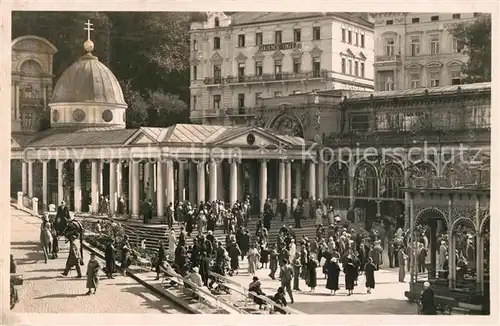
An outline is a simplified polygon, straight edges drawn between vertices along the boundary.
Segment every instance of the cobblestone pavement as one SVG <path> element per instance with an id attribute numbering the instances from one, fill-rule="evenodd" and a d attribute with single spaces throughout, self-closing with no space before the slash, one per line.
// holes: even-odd
<path id="1" fill-rule="evenodd" d="M 339 285 L 340 289 L 334 296 L 330 294 L 330 290 L 326 290 L 326 282 L 321 267 L 317 269 L 318 283 L 314 292 L 311 293 L 304 280 L 300 280 L 299 287 L 302 291 L 293 291 L 295 303 L 290 305 L 290 307 L 308 314 L 416 314 L 416 305 L 408 302 L 403 293 L 409 289 L 409 283 L 398 283 L 398 269 L 381 269 L 375 273 L 376 286 L 370 295 L 366 293 L 364 274 L 359 277 L 358 286 L 355 287 L 354 295 L 350 296 L 346 295 L 344 274 L 342 272 L 339 279 Z M 272 280 L 268 275 L 270 269 L 259 269 L 256 274 L 262 282 L 262 286 L 263 292 L 267 295 L 273 295 L 281 283 L 277 280 Z M 247 262 L 243 260 L 240 264 L 239 274 L 231 278 L 246 287 L 251 282 L 252 276 L 247 273 Z M 409 281 L 409 275 L 408 273 L 405 280 Z M 286 295 L 288 302 L 290 298 Z M 278 276 L 279 272 L 275 275 Z"/>
<path id="2" fill-rule="evenodd" d="M 86 280 L 85 276 L 86 266 L 82 266 L 83 279 L 75 279 L 76 271 L 72 271 L 67 278 L 60 274 L 64 268 L 67 257 L 67 251 L 62 248 L 58 259 L 50 260 L 45 265 L 42 252 L 39 248 L 39 235 L 40 219 L 10 207 L 12 223 L 11 238 L 11 252 L 17 262 L 17 272 L 24 276 L 24 284 L 18 287 L 20 301 L 12 312 L 27 313 L 167 313 L 180 313 L 173 305 L 152 293 L 129 277 L 118 276 L 114 279 L 109 280 L 102 275 L 99 289 L 95 295 L 86 296 Z M 90 256 L 86 254 L 84 258 L 86 264 Z"/>

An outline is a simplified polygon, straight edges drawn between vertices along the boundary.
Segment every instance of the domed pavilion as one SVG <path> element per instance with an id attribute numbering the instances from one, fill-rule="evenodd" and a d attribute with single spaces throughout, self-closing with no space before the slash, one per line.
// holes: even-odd
<path id="1" fill-rule="evenodd" d="M 72 211 L 97 213 L 100 201 L 105 197 L 109 197 L 111 214 L 116 212 L 118 200 L 123 199 L 127 203 L 129 216 L 138 218 L 141 202 L 150 199 L 156 208 L 155 216 L 164 217 L 166 206 L 177 201 L 189 200 L 193 203 L 208 200 L 222 199 L 232 204 L 247 193 L 252 194 L 252 205 L 262 208 L 267 197 L 285 198 L 291 204 L 293 186 L 295 193 L 302 193 L 301 173 L 303 164 L 308 168 L 307 189 L 312 197 L 318 192 L 323 193 L 322 182 L 317 182 L 316 165 L 313 160 L 316 153 L 308 150 L 316 144 L 298 137 L 276 134 L 264 128 L 249 126 L 241 126 L 178 124 L 165 128 L 142 127 L 138 129 L 125 129 L 127 107 L 120 84 L 110 69 L 100 62 L 92 53 L 94 46 L 90 38 L 84 44 L 85 53 L 62 74 L 54 88 L 49 104 L 41 109 L 37 119 L 45 114 L 50 118 L 50 127 L 44 130 L 22 129 L 12 133 L 11 150 L 12 179 L 11 192 L 16 193 L 20 190 L 30 198 L 37 197 L 42 208 L 65 201 Z M 25 36 L 33 42 L 51 43 L 37 37 Z M 52 70 L 52 57 L 56 50 L 49 53 L 50 75 Z M 23 54 L 24 49 L 13 48 L 14 55 Z"/>

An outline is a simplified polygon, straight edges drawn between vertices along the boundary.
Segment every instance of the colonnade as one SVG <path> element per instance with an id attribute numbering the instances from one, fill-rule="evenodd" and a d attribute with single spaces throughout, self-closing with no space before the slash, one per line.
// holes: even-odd
<path id="1" fill-rule="evenodd" d="M 228 159 L 229 171 L 223 168 L 220 160 L 175 160 L 168 159 L 156 162 L 132 160 L 105 160 L 94 159 L 88 160 L 91 165 L 91 205 L 90 210 L 93 214 L 98 212 L 99 198 L 104 193 L 103 188 L 104 177 L 103 168 L 105 163 L 109 164 L 108 182 L 109 186 L 110 213 L 114 215 L 120 196 L 128 194 L 129 214 L 133 217 L 139 217 L 141 201 L 145 199 L 156 202 L 157 216 L 162 218 L 165 214 L 165 207 L 178 201 L 188 200 L 194 204 L 204 201 L 224 200 L 232 205 L 238 200 L 243 198 L 244 178 L 242 161 L 237 159 Z M 251 182 L 249 193 L 258 194 L 259 211 L 262 212 L 266 200 L 270 195 L 268 191 L 268 179 L 273 183 L 277 182 L 277 193 L 273 195 L 278 199 L 283 199 L 290 207 L 293 192 L 298 198 L 302 193 L 304 163 L 306 168 L 305 187 L 309 196 L 314 198 L 323 199 L 327 192 L 325 166 L 311 161 L 306 162 L 283 159 L 278 160 L 278 174 L 269 173 L 268 166 L 270 159 L 258 159 L 258 174 L 247 176 L 252 180 L 258 179 L 258 190 L 255 183 Z M 74 177 L 73 190 L 74 205 L 72 209 L 76 212 L 82 212 L 82 192 L 81 165 L 82 161 L 72 160 Z M 33 161 L 22 161 L 22 192 L 33 198 Z M 58 159 L 56 163 L 57 169 L 57 197 L 59 202 L 64 198 L 63 177 L 64 161 Z M 47 161 L 43 161 L 42 176 L 42 201 L 44 205 L 48 205 L 48 190 Z M 122 175 L 124 164 L 129 166 L 128 191 L 123 188 L 123 179 Z M 222 180 L 227 171 L 229 180 L 228 198 L 224 198 L 226 190 Z M 141 199 L 141 184 L 145 188 Z M 294 179 L 292 183 L 292 173 L 294 169 Z M 205 186 L 208 181 L 208 194 Z M 291 189 L 294 182 L 296 189 Z"/>

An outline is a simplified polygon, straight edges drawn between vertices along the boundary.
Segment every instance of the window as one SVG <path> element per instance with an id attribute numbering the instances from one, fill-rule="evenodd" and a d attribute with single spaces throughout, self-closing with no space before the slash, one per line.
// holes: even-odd
<path id="1" fill-rule="evenodd" d="M 365 65 L 366 64 L 362 63 L 360 64 L 361 76 L 361 77 L 365 77 Z"/>
<path id="2" fill-rule="evenodd" d="M 394 83 L 391 77 L 386 77 L 385 80 L 385 86 L 384 90 L 386 91 L 390 91 L 394 90 Z"/>
<path id="3" fill-rule="evenodd" d="M 355 36 L 355 45 L 358 46 L 358 39 L 359 35 L 356 31 Z"/>
<path id="4" fill-rule="evenodd" d="M 452 52 L 455 53 L 461 53 L 463 49 L 463 45 L 460 43 L 459 43 L 458 39 L 453 37 L 452 42 Z"/>
<path id="5" fill-rule="evenodd" d="M 346 60 L 347 59 L 343 58 L 341 60 L 341 69 L 342 73 L 344 73 L 345 75 L 346 71 Z"/>
<path id="6" fill-rule="evenodd" d="M 439 54 L 439 35 L 437 34 L 433 34 L 431 35 L 430 46 L 430 53 L 433 55 Z"/>
<path id="7" fill-rule="evenodd" d="M 238 66 L 238 80 L 239 82 L 243 82 L 244 81 L 245 71 L 245 64 L 243 63 L 239 63 Z"/>
<path id="8" fill-rule="evenodd" d="M 275 43 L 277 44 L 282 43 L 282 32 L 280 31 L 276 31 L 275 34 Z"/>
<path id="9" fill-rule="evenodd" d="M 198 97 L 194 96 L 192 98 L 192 109 L 195 110 L 197 109 L 197 98 Z"/>
<path id="10" fill-rule="evenodd" d="M 255 74 L 257 75 L 255 76 L 262 76 L 263 72 L 263 63 L 260 61 L 259 61 L 255 63 L 256 70 Z"/>
<path id="11" fill-rule="evenodd" d="M 320 27 L 313 27 L 313 40 L 320 40 L 321 37 L 320 32 Z"/>
<path id="12" fill-rule="evenodd" d="M 213 95 L 213 109 L 217 110 L 220 109 L 221 95 L 217 94 L 218 95 Z"/>
<path id="13" fill-rule="evenodd" d="M 439 86 L 439 73 L 437 72 L 431 72 L 430 75 L 430 85 L 431 87 L 435 87 Z"/>
<path id="14" fill-rule="evenodd" d="M 214 65 L 213 68 L 213 72 L 214 84 L 215 82 L 217 84 L 221 82 L 221 75 L 222 77 L 221 70 L 221 65 Z"/>
<path id="15" fill-rule="evenodd" d="M 220 38 L 218 37 L 214 37 L 214 49 L 220 49 Z"/>
<path id="16" fill-rule="evenodd" d="M 362 37 L 360 39 L 361 43 L 361 47 L 364 48 L 365 46 L 365 35 L 363 34 L 359 35 Z"/>
<path id="17" fill-rule="evenodd" d="M 393 25 L 393 20 L 387 20 L 386 23 L 386 25 Z"/>
<path id="18" fill-rule="evenodd" d="M 301 40 L 301 30 L 299 29 L 294 29 L 293 32 L 294 37 L 293 35 L 294 42 L 300 42 Z"/>
<path id="19" fill-rule="evenodd" d="M 348 60 L 349 71 L 349 75 L 352 75 L 352 60 Z"/>
<path id="20" fill-rule="evenodd" d="M 220 23 L 220 21 L 218 17 L 215 17 L 214 22 L 215 27 L 219 27 Z"/>
<path id="21" fill-rule="evenodd" d="M 280 91 L 275 91 L 274 93 L 274 97 L 281 97 L 282 96 L 282 92 Z"/>
<path id="22" fill-rule="evenodd" d="M 193 80 L 197 80 L 197 66 L 193 66 Z"/>
<path id="23" fill-rule="evenodd" d="M 348 31 L 348 43 L 351 44 L 352 44 L 352 31 Z"/>
<path id="24" fill-rule="evenodd" d="M 245 94 L 238 94 L 238 108 L 240 109 L 245 107 Z"/>
<path id="25" fill-rule="evenodd" d="M 413 36 L 410 38 L 411 42 L 411 56 L 416 56 L 420 54 L 420 37 L 418 36 Z"/>
<path id="26" fill-rule="evenodd" d="M 431 21 L 439 21 L 439 16 L 431 16 Z"/>
<path id="27" fill-rule="evenodd" d="M 33 114 L 31 113 L 23 113 L 22 118 L 22 123 L 23 127 L 27 128 L 31 128 L 33 125 Z"/>
<path id="28" fill-rule="evenodd" d="M 412 18 L 412 23 L 419 23 L 419 18 Z"/>
<path id="29" fill-rule="evenodd" d="M 461 72 L 459 71 L 452 71 L 452 85 L 460 85 L 461 83 Z"/>
<path id="30" fill-rule="evenodd" d="M 293 59 L 293 72 L 296 73 L 300 73 L 301 67 L 301 60 L 300 58 L 297 58 Z"/>
<path id="31" fill-rule="evenodd" d="M 385 51 L 386 55 L 390 56 L 394 55 L 394 38 L 387 38 L 385 41 Z"/>
<path id="32" fill-rule="evenodd" d="M 358 72 L 359 68 L 358 69 L 359 64 L 356 60 L 354 63 L 354 72 L 355 76 L 358 76 Z"/>
<path id="33" fill-rule="evenodd" d="M 415 72 L 410 74 L 410 88 L 414 89 L 419 88 L 420 88 L 420 74 Z"/>
<path id="34" fill-rule="evenodd" d="M 198 40 L 193 40 L 193 50 L 196 51 L 198 50 L 197 41 Z"/>
<path id="35" fill-rule="evenodd" d="M 238 35 L 238 47 L 245 47 L 245 35 Z"/>
<path id="36" fill-rule="evenodd" d="M 315 57 L 314 59 L 313 57 L 313 77 L 320 77 L 321 65 L 321 61 L 319 57 Z"/>
<path id="37" fill-rule="evenodd" d="M 346 42 L 346 32 L 345 28 L 342 28 L 342 42 Z"/>
<path id="38" fill-rule="evenodd" d="M 262 45 L 263 43 L 263 35 L 260 31 L 259 33 L 256 33 L 256 45 Z"/>
<path id="39" fill-rule="evenodd" d="M 452 19 L 460 19 L 461 18 L 461 14 L 452 14 Z"/>
<path id="40" fill-rule="evenodd" d="M 256 94 L 255 92 L 255 106 L 260 106 L 262 101 L 261 102 L 262 97 L 262 93 L 261 92 L 257 92 Z"/>
<path id="41" fill-rule="evenodd" d="M 275 75 L 277 80 L 281 80 L 282 75 L 282 61 L 280 60 L 276 60 L 275 63 Z"/>

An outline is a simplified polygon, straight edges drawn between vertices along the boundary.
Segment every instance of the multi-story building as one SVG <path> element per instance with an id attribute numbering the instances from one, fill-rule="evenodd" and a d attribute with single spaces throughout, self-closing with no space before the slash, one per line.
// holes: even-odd
<path id="1" fill-rule="evenodd" d="M 474 19 L 479 13 L 419 13 L 386 12 L 373 14 L 375 21 L 375 91 L 398 90 L 425 87 L 431 87 L 460 84 L 463 77 L 462 70 L 468 58 L 463 52 L 463 48 L 449 32 L 449 28 L 454 24 Z"/>
<path id="2" fill-rule="evenodd" d="M 221 13 L 209 13 L 205 22 L 192 22 L 191 30 L 191 121 L 207 124 L 243 124 L 253 120 L 255 116 L 255 107 L 262 107 L 262 99 L 285 96 L 295 94 L 336 89 L 345 89 L 361 91 L 373 91 L 373 61 L 374 51 L 373 24 L 359 15 L 347 13 L 277 13 L 247 12 L 228 15 Z"/>

